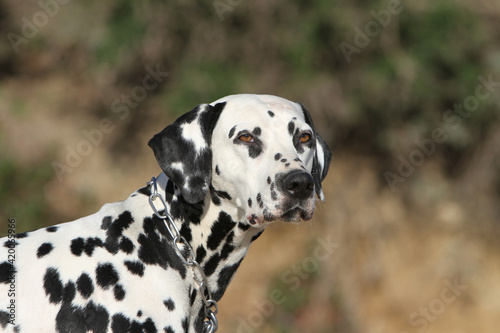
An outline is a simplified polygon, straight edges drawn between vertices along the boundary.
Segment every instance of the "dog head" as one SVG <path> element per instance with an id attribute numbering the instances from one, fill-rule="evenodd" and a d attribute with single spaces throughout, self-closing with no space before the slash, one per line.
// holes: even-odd
<path id="1" fill-rule="evenodd" d="M 276 96 L 264 95 L 231 95 L 218 100 L 210 104 L 203 104 L 182 116 L 151 139 L 149 143 L 163 172 L 174 182 L 187 202 L 194 203 L 204 200 L 209 191 L 214 203 L 228 205 L 236 209 L 238 215 L 253 225 L 260 225 L 277 220 L 290 221 L 308 220 L 313 216 L 315 194 L 324 201 L 321 183 L 326 176 L 331 158 L 331 151 L 315 130 L 311 117 L 307 110 L 301 105 Z"/>

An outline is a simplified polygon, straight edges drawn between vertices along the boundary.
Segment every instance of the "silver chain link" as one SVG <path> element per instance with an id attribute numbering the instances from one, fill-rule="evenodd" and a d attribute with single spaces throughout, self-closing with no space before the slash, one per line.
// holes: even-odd
<path id="1" fill-rule="evenodd" d="M 156 216 L 164 221 L 167 229 L 173 240 L 174 247 L 179 253 L 181 259 L 185 265 L 192 267 L 194 279 L 202 296 L 205 312 L 205 316 L 203 332 L 206 333 L 213 333 L 217 331 L 218 327 L 218 321 L 216 317 L 218 310 L 218 306 L 217 301 L 213 300 L 211 292 L 208 286 L 208 280 L 200 265 L 195 259 L 193 249 L 184 237 L 180 235 L 179 231 L 170 215 L 165 201 L 162 195 L 158 192 L 156 178 L 152 177 L 151 181 L 147 183 L 150 187 L 151 193 L 149 197 L 149 202 Z M 153 202 L 158 198 L 163 206 L 164 215 L 160 214 Z M 187 254 L 184 252 L 187 248 Z"/>

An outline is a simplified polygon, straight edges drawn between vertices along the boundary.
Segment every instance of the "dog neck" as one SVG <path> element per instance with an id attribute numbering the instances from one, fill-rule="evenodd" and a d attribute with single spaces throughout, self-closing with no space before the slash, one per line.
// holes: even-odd
<path id="1" fill-rule="evenodd" d="M 181 235 L 190 245 L 194 253 L 195 260 L 199 263 L 208 279 L 208 286 L 215 300 L 220 300 L 233 276 L 247 252 L 249 245 L 263 233 L 265 227 L 253 227 L 245 221 L 238 221 L 237 208 L 231 197 L 211 188 L 202 202 L 192 204 L 185 201 L 177 187 L 162 173 L 157 180 L 160 193 L 164 196 L 169 212 Z"/>

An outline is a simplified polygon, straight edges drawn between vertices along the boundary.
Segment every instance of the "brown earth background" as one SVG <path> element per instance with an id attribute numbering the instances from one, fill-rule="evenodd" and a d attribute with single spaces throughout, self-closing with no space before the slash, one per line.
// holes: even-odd
<path id="1" fill-rule="evenodd" d="M 304 103 L 312 114 L 318 130 L 332 148 L 334 157 L 324 185 L 326 203 L 318 203 L 314 220 L 295 225 L 273 224 L 254 244 L 220 304 L 220 332 L 465 333 L 498 333 L 500 325 L 499 169 L 500 159 L 500 2 L 491 0 L 335 1 L 228 0 L 200 2 L 42 0 L 38 1 L 0 1 L 0 233 L 6 232 L 8 218 L 17 219 L 17 233 L 70 220 L 96 212 L 104 203 L 122 200 L 160 171 L 147 144 L 150 137 L 193 106 L 233 93 L 270 93 Z M 163 72 L 156 87 L 145 90 L 143 80 L 150 70 Z"/>

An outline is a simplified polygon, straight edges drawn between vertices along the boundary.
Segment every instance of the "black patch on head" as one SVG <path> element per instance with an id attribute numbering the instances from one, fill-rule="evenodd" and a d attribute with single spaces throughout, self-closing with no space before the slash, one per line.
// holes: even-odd
<path id="1" fill-rule="evenodd" d="M 217 164 L 215 167 L 215 171 L 217 175 L 220 175 L 220 170 Z"/>
<path id="2" fill-rule="evenodd" d="M 142 312 L 140 309 L 137 313 L 137 316 L 140 317 L 142 316 Z"/>
<path id="3" fill-rule="evenodd" d="M 108 263 L 104 264 L 99 264 L 96 269 L 96 283 L 104 289 L 108 289 L 111 286 L 116 284 L 118 282 L 119 278 L 118 272 L 116 271 L 111 263 Z"/>
<path id="4" fill-rule="evenodd" d="M 277 153 L 274 157 L 274 158 L 277 162 L 281 157 L 282 155 L 279 153 Z"/>
<path id="5" fill-rule="evenodd" d="M 56 226 L 49 226 L 51 227 L 47 227 L 45 230 L 48 232 L 52 233 L 57 231 L 58 229 L 58 227 Z"/>
<path id="6" fill-rule="evenodd" d="M 196 256 L 195 258 L 198 263 L 201 263 L 205 257 L 207 253 L 206 249 L 201 245 L 197 248 L 196 252 Z"/>
<path id="7" fill-rule="evenodd" d="M 234 134 L 236 129 L 236 126 L 233 126 L 230 130 L 228 136 L 229 140 Z"/>
<path id="8" fill-rule="evenodd" d="M 293 121 L 290 121 L 288 124 L 288 131 L 291 136 L 293 135 L 295 127 L 295 125 Z"/>
<path id="9" fill-rule="evenodd" d="M 91 278 L 88 274 L 84 273 L 82 273 L 76 282 L 77 289 L 84 298 L 86 299 L 90 297 L 94 290 L 94 288 L 93 283 Z"/>
<path id="10" fill-rule="evenodd" d="M 51 243 L 47 242 L 45 242 L 38 248 L 37 253 L 37 257 L 40 258 L 48 254 L 52 251 L 53 247 L 53 246 Z"/>
<path id="11" fill-rule="evenodd" d="M 57 269 L 51 267 L 46 270 L 44 277 L 44 287 L 45 293 L 49 298 L 49 302 L 56 304 L 62 301 L 63 288 L 63 284 L 58 273 Z"/>
<path id="12" fill-rule="evenodd" d="M 214 128 L 221 113 L 225 106 L 225 103 L 219 103 L 213 106 L 209 105 L 199 106 L 178 118 L 174 123 L 168 126 L 150 140 L 148 144 L 152 149 L 157 160 L 164 173 L 177 185 L 186 201 L 190 203 L 196 203 L 202 201 L 206 194 L 211 179 L 212 167 L 212 153 L 210 148 L 212 133 Z M 206 144 L 205 148 L 198 149 L 192 138 L 183 136 L 183 124 L 197 122 Z M 189 179 L 197 179 L 187 184 L 185 174 L 174 167 L 175 163 L 181 163 L 184 168 L 184 172 L 190 175 Z"/>
<path id="13" fill-rule="evenodd" d="M 243 130 L 238 133 L 233 141 L 233 144 L 246 146 L 248 150 L 249 157 L 254 158 L 258 157 L 263 151 L 263 145 L 261 141 L 255 136 L 253 138 L 254 142 L 245 142 L 239 139 L 240 136 L 244 134 L 248 134 L 248 131 Z"/>
<path id="14" fill-rule="evenodd" d="M 208 238 L 207 245 L 209 249 L 214 250 L 219 246 L 222 241 L 237 224 L 232 220 L 231 216 L 224 212 L 220 212 L 218 218 L 215 222 L 211 227 L 211 233 Z"/>
<path id="15" fill-rule="evenodd" d="M 126 293 L 122 285 L 118 284 L 116 284 L 113 290 L 115 299 L 119 301 L 123 300 L 126 294 Z"/>
<path id="16" fill-rule="evenodd" d="M 213 295 L 213 297 L 217 302 L 221 299 L 231 280 L 242 261 L 243 260 L 242 258 L 239 262 L 229 266 L 223 268 L 220 273 L 217 281 L 218 289 Z"/>
<path id="17" fill-rule="evenodd" d="M 140 245 L 138 252 L 139 259 L 145 264 L 158 265 L 163 268 L 172 267 L 173 269 L 178 271 L 183 279 L 186 277 L 186 268 L 173 246 L 167 239 L 168 236 L 164 233 L 162 238 L 155 230 L 164 230 L 159 228 L 159 226 L 165 228 L 163 220 L 162 220 L 155 216 L 151 217 L 145 217 L 143 225 L 144 233 L 141 233 L 138 238 L 138 242 Z"/>
<path id="18" fill-rule="evenodd" d="M 268 113 L 270 117 L 274 117 L 275 114 L 271 111 L 269 109 Z"/>
<path id="19" fill-rule="evenodd" d="M 16 239 L 20 239 L 23 238 L 28 237 L 28 232 L 24 232 L 16 234 Z"/>
<path id="20" fill-rule="evenodd" d="M 174 311 L 175 309 L 175 305 L 174 301 L 170 298 L 167 298 L 169 299 L 163 301 L 164 304 L 166 308 L 170 311 Z"/>
<path id="21" fill-rule="evenodd" d="M 100 305 L 96 305 L 91 301 L 84 307 L 75 306 L 70 303 L 64 304 L 61 307 L 56 317 L 56 332 L 62 332 L 80 333 L 91 332 L 106 332 L 109 324 L 109 315 L 106 309 Z"/>
<path id="22" fill-rule="evenodd" d="M 139 261 L 132 261 L 126 260 L 125 259 L 124 264 L 131 273 L 142 277 L 143 276 L 145 267 L 143 263 Z"/>
<path id="23" fill-rule="evenodd" d="M 204 267 L 204 271 L 207 277 L 213 274 L 218 266 L 221 259 L 220 260 L 220 256 L 218 253 L 214 253 L 207 262 Z"/>
<path id="24" fill-rule="evenodd" d="M 252 200 L 250 197 L 248 200 L 248 205 L 251 209 L 252 205 Z"/>
<path id="25" fill-rule="evenodd" d="M 262 131 L 260 127 L 255 127 L 253 131 L 251 132 L 256 136 L 260 136 L 262 133 Z"/>

